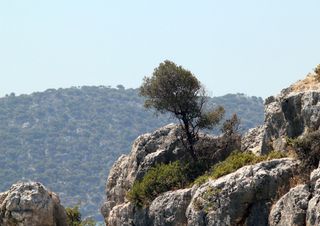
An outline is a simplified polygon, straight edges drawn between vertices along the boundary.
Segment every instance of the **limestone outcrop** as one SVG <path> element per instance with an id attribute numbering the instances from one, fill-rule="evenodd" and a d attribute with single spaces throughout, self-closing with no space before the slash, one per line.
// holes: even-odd
<path id="1" fill-rule="evenodd" d="M 159 195 L 147 206 L 142 207 L 134 206 L 125 196 L 134 183 L 142 178 L 149 169 L 159 163 L 168 163 L 178 160 L 190 162 L 190 158 L 179 140 L 180 131 L 178 126 L 171 124 L 152 133 L 140 136 L 134 143 L 130 154 L 121 156 L 110 171 L 106 187 L 106 200 L 101 209 L 107 225 L 117 226 L 128 225 L 142 226 L 146 225 L 167 226 L 205 226 L 209 225 L 226 226 L 242 225 L 255 226 L 320 225 L 320 168 L 313 171 L 308 182 L 298 177 L 301 172 L 301 164 L 298 159 L 290 158 L 274 159 L 242 167 L 234 172 L 216 179 L 212 179 L 201 185 L 194 185 L 190 187 L 166 192 Z M 310 74 L 307 78 L 294 84 L 288 88 L 281 91 L 280 95 L 269 97 L 265 102 L 265 121 L 263 125 L 248 131 L 241 140 L 241 151 L 250 151 L 258 155 L 266 154 L 272 150 L 281 151 L 288 151 L 287 140 L 291 138 L 301 137 L 308 133 L 320 129 L 320 82 L 318 74 Z M 239 147 L 239 140 L 223 141 L 222 137 L 214 137 L 202 135 L 196 150 L 200 150 L 200 154 L 211 160 L 210 164 L 215 164 L 225 159 L 231 152 Z"/>
<path id="2" fill-rule="evenodd" d="M 299 226 L 309 226 L 320 225 L 320 173 L 320 167 L 311 172 L 309 183 L 305 184 L 300 184 L 293 188 L 287 193 L 280 198 L 273 206 L 269 216 L 269 226 L 284 226 L 288 225 Z"/>
<path id="3" fill-rule="evenodd" d="M 3 226 L 67 226 L 67 219 L 65 210 L 61 204 L 58 196 L 54 193 L 47 190 L 42 184 L 35 182 L 21 182 L 11 186 L 10 190 L 0 193 L 0 225 Z"/>
<path id="4" fill-rule="evenodd" d="M 269 213 L 271 200 L 276 197 L 277 189 L 285 185 L 294 174 L 298 164 L 297 160 L 287 159 L 273 160 L 240 169 L 234 173 L 223 177 L 217 180 L 213 180 L 199 187 L 195 185 L 191 188 L 182 189 L 174 191 L 169 191 L 160 195 L 146 208 L 139 208 L 130 203 L 126 198 L 126 194 L 137 179 L 142 178 L 146 171 L 157 163 L 179 160 L 183 159 L 188 160 L 188 156 L 183 147 L 177 140 L 178 127 L 174 125 L 168 125 L 158 130 L 153 133 L 140 136 L 133 144 L 132 152 L 127 156 L 121 156 L 118 161 L 114 164 L 109 176 L 106 190 L 107 198 L 101 210 L 105 218 L 107 225 L 183 225 L 209 225 L 205 222 L 215 222 L 216 218 L 220 218 L 220 223 L 227 219 L 231 222 L 252 222 L 261 216 L 261 210 L 264 214 L 264 222 L 268 222 Z M 217 146 L 219 138 L 210 137 L 202 138 L 208 146 Z M 226 213 L 223 215 L 212 206 L 215 199 L 224 207 L 223 211 L 230 211 L 235 213 Z M 226 157 L 219 153 L 220 149 L 216 149 L 215 156 L 219 156 L 221 161 Z M 207 196 L 208 201 L 202 198 Z"/>
<path id="5" fill-rule="evenodd" d="M 287 185 L 290 179 L 294 175 L 298 165 L 297 161 L 290 159 L 277 159 L 250 166 L 246 166 L 240 169 L 235 172 L 215 180 L 211 180 L 197 189 L 194 195 L 186 213 L 188 220 L 186 225 L 198 226 L 209 225 L 216 226 L 239 225 L 268 225 L 268 217 L 272 202 L 277 196 L 278 191 Z"/>
<path id="6" fill-rule="evenodd" d="M 290 190 L 289 192 L 282 197 L 280 199 L 273 207 L 269 217 L 270 226 L 282 226 L 286 225 L 295 226 L 300 226 L 305 224 L 309 200 L 311 194 L 307 185 L 298 185 Z"/>
<path id="7" fill-rule="evenodd" d="M 119 224 L 114 224 L 114 220 L 118 221 L 117 217 L 114 218 L 115 212 L 130 212 L 132 209 L 131 205 L 127 204 L 126 194 L 132 186 L 134 182 L 142 178 L 149 169 L 157 164 L 173 162 L 177 160 L 190 162 L 191 158 L 188 154 L 182 142 L 180 141 L 179 136 L 181 133 L 180 127 L 174 124 L 170 124 L 159 129 L 152 133 L 142 135 L 136 139 L 132 146 L 132 150 L 129 155 L 122 155 L 114 165 L 110 171 L 106 186 L 106 200 L 100 209 L 102 213 L 109 225 L 121 225 Z M 201 157 L 205 156 L 213 164 L 223 160 L 234 150 L 240 148 L 240 140 L 237 138 L 228 142 L 222 137 L 217 137 L 206 135 L 200 135 L 199 141 L 195 144 L 197 149 L 198 150 L 202 150 L 197 154 Z"/>
<path id="8" fill-rule="evenodd" d="M 317 78 L 317 74 L 313 73 L 308 75 L 305 79 L 298 82 L 285 89 L 283 89 L 279 95 L 270 97 L 265 100 L 265 120 L 264 125 L 251 130 L 243 137 L 242 144 L 242 150 L 247 151 L 251 151 L 258 154 L 265 154 L 272 150 L 277 150 L 281 151 L 286 149 L 286 142 L 287 138 L 295 138 L 303 135 L 311 131 L 318 130 L 320 126 L 320 82 Z"/>

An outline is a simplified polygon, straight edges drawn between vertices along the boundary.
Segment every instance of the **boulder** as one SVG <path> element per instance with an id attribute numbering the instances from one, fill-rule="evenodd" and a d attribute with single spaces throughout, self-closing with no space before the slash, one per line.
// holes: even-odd
<path id="1" fill-rule="evenodd" d="M 149 211 L 149 216 L 154 226 L 183 226 L 187 224 L 187 219 L 185 215 L 186 210 L 191 200 L 192 196 L 192 191 L 191 187 L 186 189 L 183 189 L 175 191 L 170 191 L 163 194 L 159 196 L 154 200 L 150 206 Z"/>
<path id="2" fill-rule="evenodd" d="M 287 159 L 278 159 L 260 163 L 255 165 L 247 166 L 240 169 L 235 172 L 215 180 L 211 180 L 197 189 L 188 208 L 186 213 L 188 220 L 188 225 L 196 226 L 209 225 L 223 226 L 232 225 L 268 225 L 268 218 L 272 200 L 276 197 L 279 189 L 287 185 L 291 177 L 293 176 L 298 165 L 298 161 L 286 158 Z"/>
<path id="3" fill-rule="evenodd" d="M 11 186 L 10 190 L 6 192 L 0 194 L 0 225 L 3 226 L 67 226 L 67 218 L 65 210 L 61 204 L 58 196 L 54 193 L 49 191 L 41 184 L 37 182 L 21 182 Z"/>
<path id="4" fill-rule="evenodd" d="M 301 226 L 305 225 L 307 211 L 308 207 L 309 199 L 311 195 L 308 185 L 299 185 L 289 190 L 290 191 L 278 200 L 276 204 L 272 208 L 269 218 L 269 226 L 284 226 L 288 225 L 293 226 Z"/>
<path id="5" fill-rule="evenodd" d="M 263 146 L 263 139 L 265 132 L 265 128 L 264 126 L 260 126 L 258 127 L 250 129 L 246 134 L 245 133 L 241 140 L 241 150 L 244 151 L 249 151 L 257 155 L 261 155 L 261 150 L 263 149 L 262 144 Z"/>

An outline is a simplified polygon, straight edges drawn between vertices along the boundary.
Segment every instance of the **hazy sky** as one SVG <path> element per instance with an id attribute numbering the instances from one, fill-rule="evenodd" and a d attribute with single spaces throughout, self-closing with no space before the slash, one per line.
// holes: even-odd
<path id="1" fill-rule="evenodd" d="M 53 88 L 88 85 L 108 85 L 115 86 L 119 84 L 134 88 L 140 85 L 144 76 L 152 74 L 153 69 L 163 60 L 168 59 L 192 71 L 213 95 L 219 95 L 238 92 L 265 97 L 276 93 L 296 80 L 301 79 L 320 62 L 320 0 L 314 0 L 222 0 L 160 0 L 126 0 L 89 0 L 0 0 L 0 96 L 13 92 L 17 94 L 33 92 Z"/>

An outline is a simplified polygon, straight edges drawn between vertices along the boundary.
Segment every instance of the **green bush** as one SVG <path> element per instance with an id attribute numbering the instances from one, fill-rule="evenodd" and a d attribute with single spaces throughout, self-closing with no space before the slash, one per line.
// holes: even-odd
<path id="1" fill-rule="evenodd" d="M 67 222 L 68 226 L 80 226 L 81 224 L 81 214 L 79 210 L 79 207 L 77 206 L 73 206 L 75 207 L 67 207 L 66 210 L 67 218 Z"/>
<path id="2" fill-rule="evenodd" d="M 128 200 L 138 207 L 146 207 L 160 194 L 167 191 L 186 187 L 195 179 L 195 175 L 198 176 L 203 170 L 199 164 L 186 164 L 182 166 L 180 162 L 178 161 L 168 164 L 159 164 L 151 168 L 140 181 L 135 182 L 133 186 L 127 194 Z M 225 160 L 215 165 L 211 168 L 210 172 L 197 178 L 194 183 L 201 184 L 205 182 L 210 178 L 215 179 L 227 174 L 231 173 L 244 166 L 254 164 L 266 160 L 287 157 L 284 153 L 274 151 L 264 156 L 257 156 L 249 152 L 243 152 L 235 151 Z"/>
<path id="3" fill-rule="evenodd" d="M 83 220 L 81 218 L 81 214 L 79 210 L 79 206 L 75 205 L 77 206 L 72 207 L 68 207 L 66 208 L 67 220 L 67 225 L 70 226 L 94 226 L 96 225 L 96 221 L 91 218 L 90 218 Z"/>
<path id="4" fill-rule="evenodd" d="M 137 206 L 141 207 L 149 205 L 152 200 L 160 194 L 170 190 L 182 188 L 186 186 L 189 182 L 186 172 L 186 166 L 182 166 L 179 161 L 167 164 L 159 164 L 149 170 L 145 175 L 142 180 L 135 183 L 132 188 L 127 195 L 128 199 Z"/>
<path id="5" fill-rule="evenodd" d="M 270 152 L 268 155 L 258 156 L 257 156 L 250 152 L 246 152 L 234 151 L 235 152 L 231 153 L 229 157 L 223 161 L 213 166 L 210 172 L 210 173 L 201 176 L 196 179 L 194 183 L 198 184 L 202 184 L 204 183 L 209 179 L 216 179 L 220 177 L 231 173 L 244 166 L 258 163 L 262 161 L 280 158 L 286 157 L 285 153 L 274 151 Z"/>
<path id="6" fill-rule="evenodd" d="M 303 137 L 292 140 L 291 144 L 294 148 L 299 160 L 301 161 L 301 168 L 309 172 L 310 171 L 318 166 L 320 159 L 320 131 L 315 131 L 307 134 Z"/>

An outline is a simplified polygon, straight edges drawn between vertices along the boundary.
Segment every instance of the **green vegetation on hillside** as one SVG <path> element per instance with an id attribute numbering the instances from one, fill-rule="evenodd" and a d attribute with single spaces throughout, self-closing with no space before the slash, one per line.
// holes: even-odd
<path id="1" fill-rule="evenodd" d="M 274 151 L 271 152 L 266 155 L 258 156 L 257 156 L 250 152 L 246 152 L 234 151 L 228 158 L 221 162 L 213 166 L 209 173 L 208 173 L 197 178 L 195 181 L 196 184 L 201 184 L 205 183 L 208 179 L 216 179 L 220 177 L 231 173 L 234 172 L 242 167 L 247 165 L 251 165 L 264 161 L 273 159 L 282 158 L 286 157 L 286 154 L 282 152 Z"/>
<path id="2" fill-rule="evenodd" d="M 66 206 L 73 206 L 81 202 L 80 209 L 83 216 L 99 216 L 99 209 L 104 196 L 105 183 L 110 167 L 121 154 L 128 153 L 135 138 L 143 133 L 150 132 L 172 121 L 167 115 L 157 117 L 150 111 L 146 111 L 143 106 L 143 100 L 136 89 L 110 88 L 102 87 L 87 87 L 63 89 L 56 90 L 52 89 L 42 92 L 18 96 L 10 95 L 0 99 L 0 191 L 5 191 L 14 183 L 19 180 L 35 180 L 41 182 L 50 189 L 59 194 L 62 204 Z M 212 98 L 208 101 L 214 106 L 223 105 L 227 112 L 236 112 L 240 118 L 244 130 L 262 123 L 263 119 L 263 104 L 261 98 L 249 97 L 240 94 Z"/>

